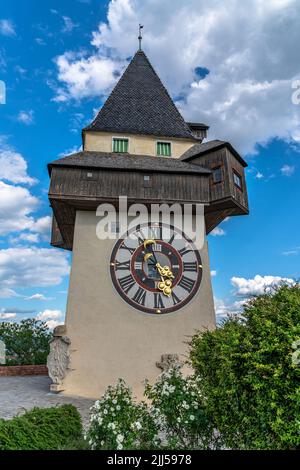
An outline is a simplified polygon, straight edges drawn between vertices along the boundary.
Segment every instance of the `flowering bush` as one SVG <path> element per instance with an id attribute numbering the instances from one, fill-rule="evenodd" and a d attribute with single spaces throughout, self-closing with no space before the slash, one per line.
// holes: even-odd
<path id="1" fill-rule="evenodd" d="M 133 399 L 131 391 L 121 378 L 115 387 L 110 386 L 101 399 L 96 401 L 91 410 L 91 424 L 86 439 L 91 449 L 171 449 L 196 448 L 200 449 L 215 448 L 217 443 L 213 428 L 205 412 L 205 404 L 199 391 L 199 380 L 195 376 L 183 377 L 179 367 L 174 367 L 169 371 L 161 374 L 153 386 L 146 382 L 145 397 L 151 401 L 150 406 L 143 402 L 137 404 Z"/>
<path id="2" fill-rule="evenodd" d="M 212 448 L 217 446 L 217 439 L 210 421 L 206 413 L 205 403 L 199 390 L 199 379 L 194 376 L 183 377 L 179 367 L 175 366 L 168 371 L 161 374 L 153 386 L 146 382 L 145 396 L 153 402 L 150 411 L 160 432 L 163 447 L 175 449 L 175 448 L 202 449 Z"/>
<path id="3" fill-rule="evenodd" d="M 91 410 L 90 429 L 85 437 L 91 449 L 115 449 L 119 450 L 126 449 L 152 449 L 157 447 L 157 428 L 153 419 L 145 403 L 135 403 L 133 399 L 131 390 L 127 387 L 123 379 L 120 379 L 115 387 L 110 386 L 100 400 L 97 400 Z"/>

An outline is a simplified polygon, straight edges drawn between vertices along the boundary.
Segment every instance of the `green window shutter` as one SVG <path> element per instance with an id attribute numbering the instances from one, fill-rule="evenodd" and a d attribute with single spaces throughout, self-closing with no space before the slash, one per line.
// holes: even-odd
<path id="1" fill-rule="evenodd" d="M 171 144 L 167 142 L 157 142 L 157 156 L 171 156 Z"/>
<path id="2" fill-rule="evenodd" d="M 113 139 L 113 152 L 120 153 L 127 153 L 128 151 L 128 139 L 120 139 L 117 138 Z"/>

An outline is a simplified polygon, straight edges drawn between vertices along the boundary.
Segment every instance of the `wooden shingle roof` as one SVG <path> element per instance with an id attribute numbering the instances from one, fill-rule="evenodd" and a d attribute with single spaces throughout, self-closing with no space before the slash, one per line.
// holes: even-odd
<path id="1" fill-rule="evenodd" d="M 76 167 L 83 168 L 106 169 L 137 171 L 142 171 L 170 173 L 195 174 L 211 174 L 210 170 L 194 164 L 184 162 L 179 159 L 168 157 L 161 157 L 143 156 L 123 154 L 98 152 L 92 151 L 83 151 L 81 152 L 75 153 L 54 161 L 48 164 L 48 168 L 50 175 L 52 167 Z"/>
<path id="2" fill-rule="evenodd" d="M 184 153 L 180 158 L 183 161 L 188 162 L 192 160 L 197 157 L 222 148 L 227 147 L 231 152 L 244 167 L 248 166 L 244 159 L 240 155 L 229 142 L 220 140 L 214 140 L 201 143 L 197 144 L 193 146 Z"/>
<path id="3" fill-rule="evenodd" d="M 180 114 L 168 92 L 162 83 L 143 51 L 137 51 L 125 71 L 108 98 L 92 123 L 86 127 L 83 131 L 99 131 L 140 134 L 191 139 L 197 140 L 192 134 L 191 129 Z"/>

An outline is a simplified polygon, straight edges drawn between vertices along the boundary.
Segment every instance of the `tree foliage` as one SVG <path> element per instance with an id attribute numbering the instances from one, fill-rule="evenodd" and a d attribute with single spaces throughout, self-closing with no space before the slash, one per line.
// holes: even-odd
<path id="1" fill-rule="evenodd" d="M 295 346 L 300 338 L 300 285 L 288 286 L 284 285 L 270 293 L 266 293 L 253 299 L 245 306 L 242 320 L 237 318 L 229 319 L 214 331 L 197 334 L 191 341 L 191 362 L 200 379 L 201 390 L 206 398 L 207 410 L 214 425 L 219 431 L 226 446 L 238 449 L 294 449 L 300 447 L 300 364 L 295 359 Z"/>
<path id="2" fill-rule="evenodd" d="M 45 322 L 34 320 L 36 319 L 25 319 L 18 323 L 10 322 L 4 322 L 0 323 L 0 339 L 5 342 L 6 352 L 6 365 L 22 365 L 45 364 L 49 353 L 49 343 L 51 336 L 51 334 Z"/>

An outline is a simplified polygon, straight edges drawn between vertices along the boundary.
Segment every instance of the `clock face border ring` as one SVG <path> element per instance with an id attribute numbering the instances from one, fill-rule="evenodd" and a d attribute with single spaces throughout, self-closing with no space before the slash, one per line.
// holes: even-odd
<path id="1" fill-rule="evenodd" d="M 110 274 L 113 285 L 118 294 L 126 304 L 143 313 L 159 316 L 181 311 L 180 310 L 190 303 L 198 292 L 202 281 L 203 274 L 203 270 L 201 256 L 199 250 L 197 250 L 193 241 L 181 230 L 171 225 L 163 223 L 154 223 L 149 222 L 149 223 L 140 224 L 125 232 L 120 239 L 118 239 L 113 248 L 110 258 Z M 120 287 L 116 276 L 115 275 L 115 266 L 114 266 L 116 254 L 119 248 L 130 234 L 136 231 L 153 225 L 158 226 L 165 227 L 180 234 L 190 245 L 193 249 L 199 268 L 196 281 L 193 289 L 190 295 L 176 305 L 164 309 L 158 314 L 154 308 L 149 308 L 136 303 L 129 297 L 128 297 Z"/>

